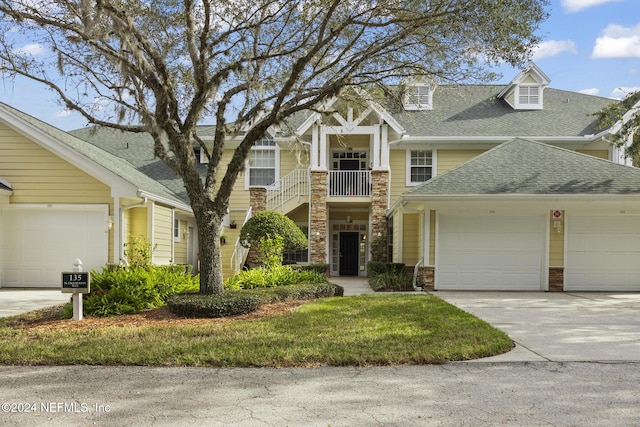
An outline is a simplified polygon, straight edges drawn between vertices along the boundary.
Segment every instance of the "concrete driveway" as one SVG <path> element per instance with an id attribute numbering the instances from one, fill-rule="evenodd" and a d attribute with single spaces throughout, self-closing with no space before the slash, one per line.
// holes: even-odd
<path id="1" fill-rule="evenodd" d="M 557 362 L 580 361 L 640 361 L 640 293 L 550 293 L 508 292 L 464 292 L 438 291 L 433 294 L 484 320 L 508 334 L 516 344 L 516 348 L 508 354 L 480 360 L 485 361 L 553 361 Z"/>

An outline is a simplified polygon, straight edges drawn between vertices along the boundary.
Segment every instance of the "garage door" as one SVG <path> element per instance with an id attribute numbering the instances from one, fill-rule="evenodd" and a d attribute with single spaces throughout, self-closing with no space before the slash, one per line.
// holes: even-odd
<path id="1" fill-rule="evenodd" d="M 35 209 L 8 209 L 2 212 L 2 287 L 60 287 L 60 272 L 73 269 L 73 262 L 77 257 L 83 261 L 83 270 L 100 269 L 107 261 L 107 245 L 106 208 L 87 210 L 63 210 L 55 208 Z"/>
<path id="2" fill-rule="evenodd" d="M 567 222 L 567 242 L 566 277 L 565 290 L 604 291 L 640 291 L 640 217 L 619 215 L 614 217 L 592 216 L 571 216 Z"/>
<path id="3" fill-rule="evenodd" d="M 541 290 L 542 286 L 543 253 L 545 229 L 544 216 L 528 217 L 507 217 L 495 216 L 485 217 L 447 216 L 441 215 L 439 219 L 438 227 L 439 233 L 437 245 L 436 288 L 442 290 Z"/>

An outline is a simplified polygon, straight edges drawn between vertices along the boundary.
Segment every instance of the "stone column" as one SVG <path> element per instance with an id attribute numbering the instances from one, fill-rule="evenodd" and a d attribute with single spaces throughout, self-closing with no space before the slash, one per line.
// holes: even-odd
<path id="1" fill-rule="evenodd" d="M 387 224 L 386 211 L 388 208 L 388 194 L 387 196 L 388 186 L 389 172 L 385 170 L 374 170 L 371 172 L 372 186 L 372 196 L 371 219 L 371 231 L 372 241 L 380 237 L 385 238 L 387 237 Z"/>
<path id="2" fill-rule="evenodd" d="M 266 210 L 266 188 L 260 187 L 251 187 L 249 191 L 250 191 L 250 204 L 253 213 L 254 213 Z"/>
<path id="3" fill-rule="evenodd" d="M 310 212 L 309 236 L 310 254 L 310 263 L 328 263 L 327 246 L 327 221 L 328 217 L 327 210 L 327 183 L 328 171 L 315 171 L 311 170 L 311 177 Z"/>

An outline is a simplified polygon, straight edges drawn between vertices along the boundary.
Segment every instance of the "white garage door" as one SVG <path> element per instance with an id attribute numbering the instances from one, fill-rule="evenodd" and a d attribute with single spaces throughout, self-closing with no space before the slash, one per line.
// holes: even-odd
<path id="1" fill-rule="evenodd" d="M 542 290 L 543 247 L 545 228 L 544 216 L 528 217 L 514 217 L 494 216 L 486 217 L 446 216 L 439 216 L 439 237 L 437 245 L 436 288 L 442 290 Z"/>
<path id="2" fill-rule="evenodd" d="M 640 291 L 640 217 L 619 215 L 615 217 L 581 216 L 571 216 L 567 222 L 567 249 L 565 290 L 602 291 Z"/>
<path id="3" fill-rule="evenodd" d="M 72 271 L 74 259 L 80 258 L 83 263 L 83 270 L 99 269 L 106 264 L 108 248 L 106 218 L 106 208 L 87 210 L 64 210 L 55 208 L 43 209 L 7 209 L 2 212 L 2 287 L 60 287 L 61 271 Z"/>

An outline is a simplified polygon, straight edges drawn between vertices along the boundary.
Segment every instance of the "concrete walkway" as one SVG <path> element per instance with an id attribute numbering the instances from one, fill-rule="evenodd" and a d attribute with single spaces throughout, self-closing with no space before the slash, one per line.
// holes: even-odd
<path id="1" fill-rule="evenodd" d="M 65 303 L 70 301 L 71 295 L 67 293 L 63 294 L 59 289 L 34 289 L 0 288 L 0 317 L 7 317 L 35 310 Z"/>

